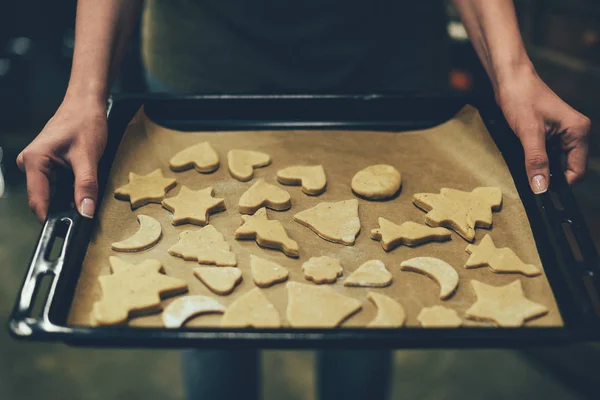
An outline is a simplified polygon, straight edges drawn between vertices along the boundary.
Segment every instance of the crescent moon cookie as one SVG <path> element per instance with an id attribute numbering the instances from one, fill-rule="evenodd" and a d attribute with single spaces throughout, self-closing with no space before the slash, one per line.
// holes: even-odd
<path id="1" fill-rule="evenodd" d="M 162 206 L 173 213 L 172 225 L 179 225 L 189 223 L 203 226 L 208 224 L 209 214 L 225 210 L 224 198 L 214 198 L 213 195 L 214 192 L 212 186 L 201 190 L 192 190 L 185 186 L 182 186 L 179 192 L 176 196 L 164 199 L 162 202 Z"/>
<path id="2" fill-rule="evenodd" d="M 352 179 L 351 184 L 352 190 L 357 194 L 368 199 L 377 200 L 387 199 L 392 197 L 400 190 L 401 184 L 401 175 L 399 171 L 391 165 L 380 164 L 369 166 L 357 172 Z"/>
<path id="3" fill-rule="evenodd" d="M 179 328 L 187 321 L 193 317 L 203 314 L 214 313 L 222 313 L 225 311 L 225 307 L 216 300 L 208 296 L 196 295 L 189 295 L 174 300 L 165 308 L 162 314 L 162 319 L 163 323 L 166 328 Z"/>
<path id="4" fill-rule="evenodd" d="M 521 281 L 517 279 L 511 283 L 504 286 L 493 286 L 485 284 L 476 280 L 471 280 L 471 285 L 477 297 L 477 301 L 465 312 L 466 317 L 470 319 L 484 321 L 491 321 L 502 327 L 520 327 L 528 320 L 542 316 L 548 313 L 548 308 L 540 304 L 533 302 L 525 297 L 522 286 Z"/>
<path id="5" fill-rule="evenodd" d="M 288 210 L 291 206 L 291 198 L 288 192 L 274 185 L 267 183 L 263 179 L 259 179 L 242 195 L 239 201 L 239 211 L 243 214 L 252 214 L 262 207 L 266 207 L 277 211 Z"/>
<path id="6" fill-rule="evenodd" d="M 443 306 L 437 305 L 436 306 L 423 308 L 417 318 L 423 328 L 454 328 L 462 325 L 462 321 L 455 310 Z"/>
<path id="7" fill-rule="evenodd" d="M 334 283 L 343 273 L 343 269 L 340 260 L 325 256 L 313 257 L 302 264 L 302 270 L 306 279 L 318 284 L 329 283 Z"/>
<path id="8" fill-rule="evenodd" d="M 172 157 L 170 161 L 170 168 L 174 171 L 179 172 L 194 168 L 199 172 L 204 173 L 209 173 L 215 171 L 219 166 L 219 157 L 215 150 L 209 142 L 201 142 L 182 150 Z"/>
<path id="9" fill-rule="evenodd" d="M 179 234 L 179 241 L 168 249 L 169 254 L 188 260 L 194 260 L 201 264 L 213 264 L 219 266 L 237 266 L 236 255 L 231 251 L 229 243 L 226 242 L 222 234 L 212 225 L 208 225 L 198 230 L 186 230 Z"/>
<path id="10" fill-rule="evenodd" d="M 126 262 L 117 257 L 109 257 L 112 274 L 98 277 L 102 292 L 102 298 L 94 303 L 92 314 L 92 324 L 97 325 L 112 325 L 124 323 L 131 316 L 156 312 L 162 309 L 161 298 L 183 293 L 189 289 L 185 281 L 165 275 L 163 265 L 157 260 L 147 259 L 136 265 Z"/>
<path id="11" fill-rule="evenodd" d="M 137 218 L 140 225 L 137 232 L 128 238 L 121 241 L 112 243 L 111 248 L 116 251 L 129 252 L 134 252 L 147 249 L 155 245 L 160 240 L 162 233 L 161 224 L 153 218 L 142 214 L 138 214 Z"/>
<path id="12" fill-rule="evenodd" d="M 352 199 L 338 202 L 322 202 L 313 207 L 298 213 L 294 217 L 295 221 L 309 228 L 322 238 L 335 243 L 339 243 L 350 246 L 354 244 L 356 236 L 360 233 L 360 221 L 358 213 L 358 200 Z"/>
<path id="13" fill-rule="evenodd" d="M 495 273 L 509 273 L 513 272 L 520 273 L 526 276 L 531 277 L 540 275 L 542 272 L 538 266 L 524 263 L 510 248 L 496 248 L 490 235 L 486 234 L 479 245 L 471 244 L 467 245 L 466 252 L 471 255 L 465 264 L 465 268 L 476 268 L 486 266 Z"/>
<path id="14" fill-rule="evenodd" d="M 247 181 L 251 180 L 253 176 L 254 168 L 264 167 L 270 164 L 271 160 L 269 155 L 258 151 L 242 150 L 230 150 L 227 155 L 229 171 L 232 177 L 241 181 Z"/>
<path id="15" fill-rule="evenodd" d="M 168 191 L 176 185 L 176 180 L 171 178 L 165 178 L 161 170 L 157 169 L 146 175 L 141 175 L 131 172 L 129 174 L 129 183 L 116 189 L 114 194 L 117 199 L 130 201 L 132 210 L 150 203 L 161 203 Z"/>
<path id="16" fill-rule="evenodd" d="M 445 241 L 451 239 L 451 232 L 444 228 L 439 227 L 435 228 L 409 221 L 405 222 L 401 225 L 397 225 L 384 218 L 379 217 L 378 221 L 381 228 L 371 230 L 371 239 L 380 241 L 385 251 L 389 251 L 401 245 L 413 247 L 433 241 Z"/>
<path id="17" fill-rule="evenodd" d="M 389 286 L 393 280 L 392 274 L 387 270 L 383 262 L 379 260 L 371 260 L 364 263 L 349 276 L 344 282 L 344 286 L 376 287 L 382 287 Z"/>
<path id="18" fill-rule="evenodd" d="M 234 236 L 237 239 L 255 239 L 260 246 L 280 250 L 289 257 L 298 257 L 299 253 L 299 248 L 297 243 L 293 240 L 289 238 L 280 221 L 274 220 L 268 220 L 267 213 L 265 208 L 261 208 L 253 215 L 242 215 L 243 225 L 235 231 Z"/>
<path id="19" fill-rule="evenodd" d="M 426 223 L 431 226 L 436 227 L 442 226 L 453 230 L 466 240 L 472 242 L 475 236 L 475 228 L 479 227 L 488 228 L 492 227 L 492 211 L 500 210 L 502 203 L 502 193 L 500 188 L 494 187 L 479 187 L 470 192 L 466 192 L 454 189 L 442 188 L 440 194 L 420 193 L 413 195 L 413 204 L 427 212 L 426 217 Z"/>
<path id="20" fill-rule="evenodd" d="M 288 282 L 286 286 L 288 294 L 288 300 L 286 314 L 289 323 L 291 327 L 312 328 L 333 328 L 338 326 L 349 317 L 362 309 L 361 302 L 353 298 L 342 295 L 338 293 L 329 287 L 318 286 L 295 282 Z"/>
<path id="21" fill-rule="evenodd" d="M 401 304 L 390 297 L 376 292 L 368 292 L 368 299 L 376 305 L 377 309 L 377 315 L 367 326 L 371 328 L 394 328 L 401 327 L 405 324 L 406 315 L 404 309 Z"/>
<path id="22" fill-rule="evenodd" d="M 289 273 L 287 269 L 276 263 L 254 255 L 250 255 L 250 265 L 252 277 L 255 284 L 261 288 L 265 288 L 285 281 L 288 279 Z"/>
<path id="23" fill-rule="evenodd" d="M 234 289 L 242 280 L 242 273 L 240 269 L 236 267 L 199 267 L 194 269 L 194 275 L 214 293 L 221 295 L 229 295 Z"/>
<path id="24" fill-rule="evenodd" d="M 259 288 L 253 288 L 234 301 L 226 310 L 221 320 L 221 327 L 244 328 L 248 327 L 261 328 L 279 328 L 281 325 L 280 316 L 273 304 L 270 302 Z"/>
<path id="25" fill-rule="evenodd" d="M 281 184 L 290 185 L 301 185 L 302 190 L 305 194 L 312 195 L 318 195 L 324 192 L 326 187 L 327 182 L 325 172 L 322 165 L 316 165 L 314 166 L 293 166 L 282 169 L 277 172 L 277 179 Z"/>
<path id="26" fill-rule="evenodd" d="M 440 298 L 444 300 L 452 296 L 458 286 L 459 278 L 455 269 L 447 263 L 437 258 L 431 257 L 417 257 L 405 261 L 400 264 L 401 270 L 406 271 L 411 271 L 424 274 L 437 281 L 440 286 Z"/>

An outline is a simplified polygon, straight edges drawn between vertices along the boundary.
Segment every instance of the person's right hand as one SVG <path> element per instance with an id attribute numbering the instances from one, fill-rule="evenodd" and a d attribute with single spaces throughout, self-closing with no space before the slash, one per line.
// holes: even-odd
<path id="1" fill-rule="evenodd" d="M 50 197 L 50 180 L 55 168 L 59 166 L 72 168 L 75 178 L 74 199 L 77 209 L 82 216 L 90 218 L 94 215 L 98 192 L 97 173 L 97 165 L 106 145 L 107 127 L 105 104 L 96 100 L 90 101 L 70 98 L 65 100 L 54 115 L 39 134 L 17 157 L 17 163 L 20 169 L 26 173 L 29 207 L 41 223 L 46 219 Z"/>

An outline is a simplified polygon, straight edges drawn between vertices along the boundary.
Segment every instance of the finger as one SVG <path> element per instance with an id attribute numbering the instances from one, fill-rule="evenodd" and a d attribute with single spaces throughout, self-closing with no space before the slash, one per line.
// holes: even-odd
<path id="1" fill-rule="evenodd" d="M 20 152 L 16 159 L 16 162 L 18 167 L 21 171 L 25 172 L 25 167 L 23 159 L 23 152 Z"/>
<path id="2" fill-rule="evenodd" d="M 526 134 L 519 134 L 524 150 L 526 170 L 531 189 L 536 195 L 547 191 L 549 179 L 549 170 L 548 157 L 546 151 L 546 138 L 544 130 L 540 127 L 533 125 L 532 130 Z"/>
<path id="3" fill-rule="evenodd" d="M 36 161 L 24 163 L 26 175 L 26 179 L 29 207 L 39 221 L 43 223 L 47 216 L 50 197 L 50 187 L 48 177 L 49 168 L 44 166 L 42 162 Z"/>
<path id="4" fill-rule="evenodd" d="M 95 161 L 84 153 L 78 153 L 69 157 L 69 160 L 75 176 L 75 183 L 74 198 L 80 214 L 88 219 L 94 216 L 98 192 L 97 169 L 97 165 Z"/>

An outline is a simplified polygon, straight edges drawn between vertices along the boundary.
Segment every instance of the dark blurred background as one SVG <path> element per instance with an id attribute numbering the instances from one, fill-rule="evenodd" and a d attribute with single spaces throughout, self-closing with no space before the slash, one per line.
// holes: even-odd
<path id="1" fill-rule="evenodd" d="M 0 320 L 6 321 L 13 305 L 40 227 L 28 210 L 23 176 L 15 166 L 15 157 L 38 133 L 60 104 L 68 82 L 73 46 L 75 0 L 21 0 L 0 2 L 0 142 L 4 155 L 2 163 L 6 189 L 0 201 Z M 600 397 L 600 346 L 585 343 L 566 347 L 468 351 L 450 350 L 396 352 L 392 398 L 448 399 L 479 398 L 492 399 L 513 398 L 579 399 Z M 179 375 L 179 355 L 173 351 L 78 349 L 59 344 L 20 343 L 9 338 L 6 329 L 0 329 L 0 399 L 118 399 L 122 398 L 173 399 L 183 398 Z M 597 246 L 600 242 L 600 125 L 600 19 L 600 2 L 596 0 L 519 0 L 516 4 L 526 46 L 539 74 L 558 95 L 592 120 L 591 155 L 588 176 L 574 191 Z M 265 352 L 263 363 L 264 398 L 313 399 L 312 352 Z M 448 7 L 448 34 L 450 38 L 451 67 L 448 72 L 448 88 L 483 96 L 492 96 L 489 83 L 453 9 Z M 139 34 L 137 30 L 122 69 L 114 88 L 115 92 L 145 92 L 140 59 Z"/>

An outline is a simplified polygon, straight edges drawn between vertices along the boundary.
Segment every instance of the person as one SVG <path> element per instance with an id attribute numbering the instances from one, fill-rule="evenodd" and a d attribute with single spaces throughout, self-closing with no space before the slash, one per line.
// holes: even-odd
<path id="1" fill-rule="evenodd" d="M 176 93 L 314 93 L 373 92 L 427 89 L 448 78 L 441 43 L 445 37 L 443 1 L 357 0 L 148 0 L 143 19 L 143 55 L 149 86 L 155 90 Z M 98 194 L 97 165 L 105 147 L 107 132 L 106 101 L 143 0 L 78 0 L 75 45 L 70 81 L 62 104 L 40 133 L 18 156 L 17 163 L 26 174 L 30 208 L 41 222 L 46 218 L 50 195 L 50 177 L 57 166 L 72 168 L 75 178 L 74 202 L 82 216 L 93 218 Z M 539 77 L 525 50 L 520 34 L 512 0 L 453 0 L 481 62 L 492 84 L 497 102 L 524 149 L 526 171 L 532 191 L 537 194 L 547 191 L 550 177 L 545 144 L 548 136 L 559 135 L 565 156 L 565 177 L 570 184 L 582 179 L 586 169 L 590 121 L 559 98 Z M 242 389 L 248 399 L 257 394 L 257 351 L 188 351 L 184 357 L 184 377 L 190 398 L 229 398 Z M 384 398 L 390 363 L 389 352 L 330 352 L 319 354 L 319 392 L 322 398 Z"/>

